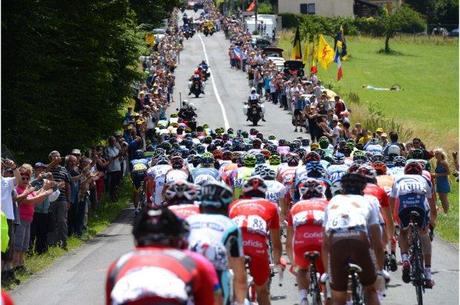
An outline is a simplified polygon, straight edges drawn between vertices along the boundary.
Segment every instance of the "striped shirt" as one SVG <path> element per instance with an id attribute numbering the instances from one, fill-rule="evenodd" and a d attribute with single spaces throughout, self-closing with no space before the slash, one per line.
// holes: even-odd
<path id="1" fill-rule="evenodd" d="M 54 181 L 59 182 L 63 181 L 66 183 L 70 183 L 70 176 L 66 168 L 62 166 L 57 166 L 48 170 L 52 173 Z M 67 192 L 65 184 L 64 186 L 59 189 L 60 190 L 60 194 L 56 202 L 67 202 Z"/>

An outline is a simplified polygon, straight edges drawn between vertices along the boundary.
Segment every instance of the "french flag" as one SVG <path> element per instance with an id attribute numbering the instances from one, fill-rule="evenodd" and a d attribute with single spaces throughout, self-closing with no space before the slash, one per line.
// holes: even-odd
<path id="1" fill-rule="evenodd" d="M 241 61 L 242 59 L 242 53 L 240 48 L 239 47 L 235 47 L 233 50 L 234 53 L 237 59 Z"/>
<path id="2" fill-rule="evenodd" d="M 336 48 L 335 53 L 334 62 L 336 63 L 338 67 L 337 76 L 337 81 L 340 81 L 343 77 L 343 73 L 341 61 L 340 56 L 340 52 L 339 54 L 338 48 Z"/>

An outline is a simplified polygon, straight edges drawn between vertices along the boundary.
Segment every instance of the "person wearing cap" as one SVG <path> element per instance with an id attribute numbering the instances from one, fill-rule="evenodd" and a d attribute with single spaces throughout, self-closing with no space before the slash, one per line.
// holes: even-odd
<path id="1" fill-rule="evenodd" d="M 345 110 L 346 112 L 346 106 L 344 102 L 340 97 L 341 96 L 337 95 L 334 98 L 335 106 L 334 104 L 335 114 L 339 117 L 337 118 L 342 119 L 342 115 Z"/>

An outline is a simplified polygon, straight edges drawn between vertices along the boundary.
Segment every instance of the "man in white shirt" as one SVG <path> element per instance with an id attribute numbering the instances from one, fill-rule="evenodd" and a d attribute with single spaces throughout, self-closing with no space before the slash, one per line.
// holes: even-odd
<path id="1" fill-rule="evenodd" d="M 109 179 L 109 191 L 111 199 L 113 202 L 117 201 L 117 190 L 119 185 L 121 181 L 122 175 L 120 157 L 121 154 L 119 150 L 116 145 L 116 141 L 115 137 L 111 136 L 108 141 L 109 141 L 109 145 L 106 149 L 106 153 L 107 157 L 110 162 L 107 167 L 107 172 Z"/>

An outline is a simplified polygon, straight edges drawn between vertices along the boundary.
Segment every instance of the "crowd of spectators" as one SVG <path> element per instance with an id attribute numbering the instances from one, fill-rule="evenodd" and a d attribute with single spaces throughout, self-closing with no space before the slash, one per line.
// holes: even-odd
<path id="1" fill-rule="evenodd" d="M 151 56 L 142 56 L 140 60 L 145 74 L 145 81 L 134 86 L 134 107 L 129 107 L 122 121 L 123 129 L 108 137 L 105 145 L 100 145 L 86 149 L 73 149 L 64 156 L 57 150 L 50 151 L 47 160 L 35 160 L 33 165 L 26 163 L 20 165 L 7 158 L 2 158 L 1 197 L 2 222 L 6 219 L 8 226 L 8 246 L 2 244 L 2 284 L 17 282 L 16 272 L 28 272 L 25 267 L 26 253 L 42 254 L 48 251 L 50 246 L 57 246 L 67 250 L 69 236 L 81 237 L 88 228 L 88 215 L 97 212 L 106 193 L 109 201 L 117 202 L 123 177 L 129 173 L 129 161 L 137 149 L 145 149 L 150 146 L 155 146 L 157 141 L 154 130 L 158 121 L 165 118 L 165 108 L 171 103 L 174 84 L 174 70 L 177 64 L 178 56 L 182 48 L 182 38 L 178 34 L 176 11 L 174 11 L 165 36 L 152 47 Z"/>

